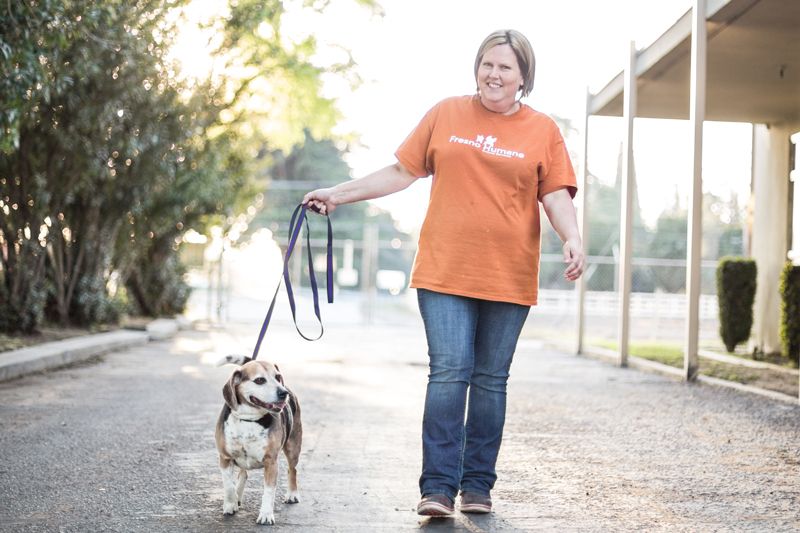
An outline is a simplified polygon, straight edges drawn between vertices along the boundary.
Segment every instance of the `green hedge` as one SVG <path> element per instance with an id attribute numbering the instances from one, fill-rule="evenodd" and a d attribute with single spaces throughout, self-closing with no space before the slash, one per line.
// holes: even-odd
<path id="1" fill-rule="evenodd" d="M 729 352 L 733 352 L 736 345 L 749 339 L 753 321 L 753 305 L 756 288 L 756 264 L 753 259 L 738 257 L 725 257 L 719 260 L 716 273 L 719 311 L 719 332 L 722 340 Z"/>
<path id="2" fill-rule="evenodd" d="M 781 274 L 780 283 L 781 305 L 781 322 L 780 333 L 783 355 L 793 360 L 796 364 L 800 364 L 800 267 L 789 262 L 784 267 Z"/>

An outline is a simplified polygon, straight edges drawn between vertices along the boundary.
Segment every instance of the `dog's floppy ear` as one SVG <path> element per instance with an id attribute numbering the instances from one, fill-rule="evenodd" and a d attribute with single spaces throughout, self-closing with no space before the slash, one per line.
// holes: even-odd
<path id="1" fill-rule="evenodd" d="M 223 388 L 223 397 L 225 402 L 232 411 L 235 411 L 238 407 L 239 402 L 237 397 L 236 388 L 242 381 L 242 374 L 240 370 L 235 370 Z"/>

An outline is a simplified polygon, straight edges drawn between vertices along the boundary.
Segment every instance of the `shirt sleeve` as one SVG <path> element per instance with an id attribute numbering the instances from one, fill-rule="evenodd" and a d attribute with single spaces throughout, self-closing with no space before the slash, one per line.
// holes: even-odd
<path id="1" fill-rule="evenodd" d="M 428 156 L 428 151 L 439 108 L 439 103 L 427 112 L 420 122 L 402 143 L 395 153 L 398 161 L 410 172 L 417 178 L 431 176 L 434 172 L 433 165 Z"/>
<path id="2" fill-rule="evenodd" d="M 548 150 L 548 157 L 545 165 L 539 169 L 538 195 L 538 200 L 541 201 L 544 196 L 555 191 L 566 188 L 573 199 L 577 192 L 577 183 L 575 173 L 565 144 L 560 132 L 553 123 L 555 130 L 552 136 L 552 140 Z"/>

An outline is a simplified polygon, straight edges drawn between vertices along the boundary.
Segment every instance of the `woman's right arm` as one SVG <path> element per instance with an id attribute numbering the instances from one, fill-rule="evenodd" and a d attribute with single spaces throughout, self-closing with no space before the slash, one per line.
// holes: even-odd
<path id="1" fill-rule="evenodd" d="M 418 178 L 412 174 L 401 164 L 397 162 L 361 178 L 341 183 L 333 187 L 314 190 L 306 194 L 303 199 L 303 204 L 309 204 L 324 214 L 331 214 L 339 205 L 381 197 L 405 189 Z"/>

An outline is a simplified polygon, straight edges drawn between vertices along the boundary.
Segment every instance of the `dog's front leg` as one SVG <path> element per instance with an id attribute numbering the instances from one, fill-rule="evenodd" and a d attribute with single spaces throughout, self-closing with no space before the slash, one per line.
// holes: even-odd
<path id="1" fill-rule="evenodd" d="M 238 505 L 241 507 L 242 503 L 242 499 L 246 481 L 248 476 L 246 469 L 240 467 L 238 475 L 238 479 L 236 488 L 237 498 Z"/>
<path id="2" fill-rule="evenodd" d="M 223 505 L 223 514 L 229 515 L 234 513 L 239 509 L 235 480 L 235 470 L 232 460 L 220 458 L 220 470 L 222 475 L 223 481 L 224 500 Z"/>
<path id="3" fill-rule="evenodd" d="M 278 473 L 278 466 L 277 455 L 272 456 L 265 456 L 264 461 L 264 491 L 262 497 L 262 503 L 257 523 L 272 525 L 275 523 L 274 514 L 274 503 Z"/>

